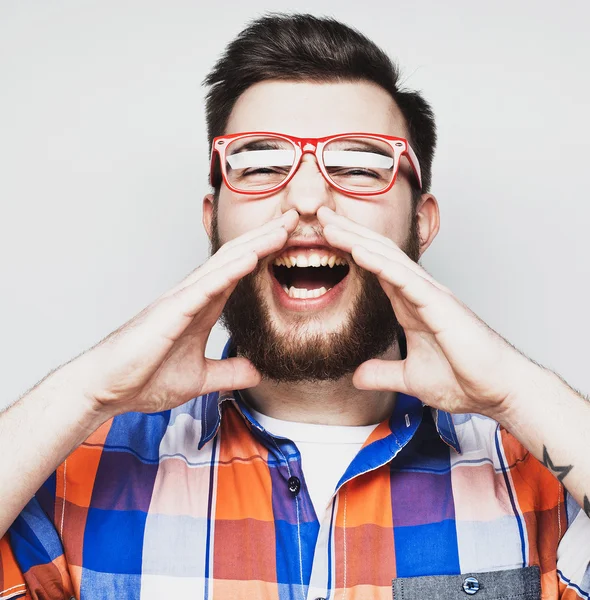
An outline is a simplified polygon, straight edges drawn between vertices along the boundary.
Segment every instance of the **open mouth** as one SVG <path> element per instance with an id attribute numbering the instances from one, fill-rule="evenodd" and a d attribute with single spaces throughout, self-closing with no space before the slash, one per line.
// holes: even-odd
<path id="1" fill-rule="evenodd" d="M 272 274 L 277 280 L 285 292 L 290 298 L 305 299 L 311 299 L 321 297 L 342 281 L 347 275 L 350 267 L 344 258 L 332 254 L 311 252 L 303 254 L 284 254 L 274 259 L 271 268 Z"/>

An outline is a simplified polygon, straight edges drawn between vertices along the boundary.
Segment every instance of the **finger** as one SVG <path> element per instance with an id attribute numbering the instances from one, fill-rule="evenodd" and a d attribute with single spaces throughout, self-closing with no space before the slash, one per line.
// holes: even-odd
<path id="1" fill-rule="evenodd" d="M 261 226 L 249 231 L 226 243 L 203 265 L 186 278 L 181 284 L 184 288 L 188 283 L 192 283 L 199 273 L 205 273 L 214 268 L 220 263 L 249 251 L 252 246 L 256 249 L 259 240 L 263 240 L 263 247 L 261 251 L 264 251 L 264 240 L 267 240 L 275 235 L 284 236 L 283 231 L 287 231 L 287 235 L 295 229 L 299 218 L 298 212 L 293 209 Z"/>
<path id="2" fill-rule="evenodd" d="M 350 253 L 354 245 L 361 245 L 366 247 L 374 252 L 377 252 L 385 256 L 395 254 L 396 258 L 404 259 L 416 265 L 400 248 L 385 244 L 381 240 L 370 238 L 353 231 L 345 229 L 335 224 L 329 224 L 324 227 L 323 231 L 326 238 L 329 242 Z"/>
<path id="3" fill-rule="evenodd" d="M 363 268 L 373 273 L 386 282 L 396 287 L 406 299 L 419 308 L 441 301 L 442 294 L 448 299 L 446 294 L 420 273 L 416 272 L 400 261 L 386 257 L 363 246 L 358 245 L 352 247 L 352 255 L 356 263 Z"/>
<path id="4" fill-rule="evenodd" d="M 363 363 L 358 367 L 353 375 L 352 383 L 357 389 L 364 390 L 383 390 L 394 391 L 404 393 L 410 393 L 404 381 L 404 369 L 405 361 L 395 361 L 376 359 L 372 359 Z"/>
<path id="5" fill-rule="evenodd" d="M 176 295 L 179 304 L 187 316 L 192 317 L 210 301 L 233 286 L 243 277 L 254 270 L 258 261 L 257 252 L 251 251 L 231 261 L 208 273 L 194 283 L 179 291 Z"/>
<path id="6" fill-rule="evenodd" d="M 261 258 L 264 254 L 265 243 L 270 239 L 279 239 L 272 236 L 284 237 L 283 231 L 289 234 L 296 228 L 299 216 L 296 210 L 291 209 L 279 217 L 243 234 L 236 238 L 226 243 L 202 265 L 194 270 L 174 287 L 161 296 L 167 297 L 192 284 L 200 277 L 209 272 L 220 264 L 249 251 L 253 246 L 255 250 L 259 248 Z M 268 253 L 275 251 L 271 249 Z"/>
<path id="7" fill-rule="evenodd" d="M 281 227 L 284 227 L 288 232 L 292 232 L 295 228 L 299 219 L 299 213 L 294 209 L 290 209 L 289 211 L 257 228 L 251 230 L 225 243 L 219 250 L 217 254 L 224 252 L 252 239 Z"/>
<path id="8" fill-rule="evenodd" d="M 230 292 L 241 278 L 255 269 L 259 257 L 252 251 L 229 263 L 225 268 L 212 271 L 199 280 L 171 295 L 157 301 L 153 309 L 149 311 L 148 316 L 151 326 L 155 332 L 175 342 L 189 326 L 197 314 L 205 310 L 220 310 L 220 305 L 224 305 Z M 210 328 L 214 324 L 205 318 L 206 328 Z"/>
<path id="9" fill-rule="evenodd" d="M 394 261 L 399 261 L 409 269 L 415 272 L 429 281 L 434 285 L 442 289 L 442 286 L 428 273 L 419 265 L 411 259 L 400 249 L 396 246 L 385 245 L 380 239 L 371 239 L 352 231 L 343 229 L 338 226 L 330 224 L 324 228 L 324 236 L 329 243 L 351 254 L 354 246 L 363 247 L 388 259 Z"/>
<path id="10" fill-rule="evenodd" d="M 179 284 L 164 294 L 162 297 L 166 297 L 171 296 L 201 280 L 210 273 L 227 267 L 244 256 L 254 252 L 258 260 L 282 248 L 285 244 L 289 234 L 285 228 L 280 227 L 277 229 L 273 229 L 261 235 L 252 238 L 222 254 L 216 254 L 215 257 L 210 259 Z"/>
<path id="11" fill-rule="evenodd" d="M 231 391 L 249 388 L 258 385 L 262 379 L 261 375 L 250 361 L 241 357 L 218 360 L 206 359 L 206 376 L 201 394 L 208 393 L 214 391 Z"/>
<path id="12" fill-rule="evenodd" d="M 184 331 L 185 335 L 200 336 L 207 339 L 213 327 L 220 317 L 229 298 L 236 288 L 238 280 L 222 292 L 215 296 L 204 306 L 198 312 L 196 316 Z"/>
<path id="13" fill-rule="evenodd" d="M 372 230 L 361 225 L 342 215 L 339 215 L 327 207 L 323 206 L 317 211 L 318 219 L 322 226 L 335 225 L 343 229 L 357 234 L 372 240 L 379 241 L 388 246 L 401 250 L 397 244 L 392 240 Z"/>
<path id="14" fill-rule="evenodd" d="M 415 318 L 419 319 L 432 335 L 438 335 L 447 330 L 459 329 L 459 324 L 466 323 L 465 318 L 471 319 L 468 309 L 451 293 L 441 289 L 400 262 L 388 259 L 361 246 L 354 246 L 353 251 L 353 258 L 361 267 L 377 275 L 390 299 L 395 310 L 397 306 L 394 299 L 396 293 L 416 309 Z M 388 283 L 396 289 L 389 293 L 386 287 Z"/>
<path id="15" fill-rule="evenodd" d="M 251 252 L 255 252 L 259 260 L 270 254 L 279 250 L 285 245 L 289 234 L 285 228 L 281 227 L 258 236 L 233 247 L 229 250 L 222 254 L 216 255 L 215 259 L 211 259 L 204 264 L 188 281 L 189 285 L 213 271 L 224 268 L 247 253 Z"/>
<path id="16" fill-rule="evenodd" d="M 356 234 L 358 243 L 364 239 L 368 240 L 367 247 L 386 256 L 388 255 L 388 251 L 392 251 L 401 256 L 406 258 L 408 267 L 420 274 L 442 290 L 450 293 L 449 289 L 438 282 L 419 264 L 408 256 L 393 240 L 359 224 L 346 217 L 339 215 L 329 208 L 324 206 L 318 210 L 319 220 L 323 225 L 325 221 L 327 227 L 333 230 L 333 226 L 348 233 L 339 237 L 339 241 L 344 244 L 352 239 Z"/>

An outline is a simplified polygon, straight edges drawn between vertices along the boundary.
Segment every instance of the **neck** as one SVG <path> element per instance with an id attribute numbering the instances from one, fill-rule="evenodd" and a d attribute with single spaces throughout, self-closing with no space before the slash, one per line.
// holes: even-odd
<path id="1" fill-rule="evenodd" d="M 351 374 L 336 381 L 277 382 L 273 380 L 265 379 L 257 386 L 241 392 L 247 403 L 260 413 L 278 419 L 306 423 L 347 426 L 360 426 L 376 424 L 390 417 L 395 404 L 396 393 L 392 391 L 359 390 L 353 386 Z M 389 360 L 401 360 L 398 344 L 378 358 Z"/>

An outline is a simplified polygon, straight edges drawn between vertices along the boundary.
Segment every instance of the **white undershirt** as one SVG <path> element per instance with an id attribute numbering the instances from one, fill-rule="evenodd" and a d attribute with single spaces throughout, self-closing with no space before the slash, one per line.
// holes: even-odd
<path id="1" fill-rule="evenodd" d="M 378 424 L 366 426 L 340 426 L 311 424 L 280 420 L 262 414 L 250 408 L 251 413 L 264 429 L 272 435 L 290 439 L 295 443 L 301 455 L 303 475 L 317 516 L 321 519 L 338 482 L 368 437 Z"/>

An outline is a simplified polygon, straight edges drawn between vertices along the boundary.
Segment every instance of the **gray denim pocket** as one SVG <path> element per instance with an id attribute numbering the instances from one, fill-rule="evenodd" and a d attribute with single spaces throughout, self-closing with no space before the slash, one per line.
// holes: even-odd
<path id="1" fill-rule="evenodd" d="M 441 600 L 497 600 L 537 600 L 541 599 L 540 570 L 538 566 L 532 566 L 518 569 L 477 573 L 469 573 L 458 575 L 427 576 L 419 577 L 399 578 L 392 580 L 393 600 L 426 600 L 430 599 Z"/>

